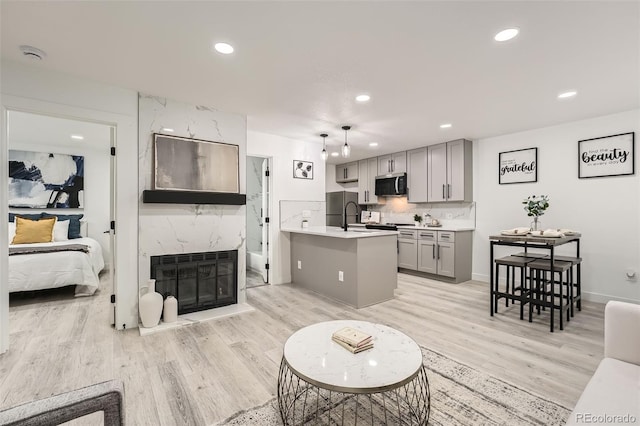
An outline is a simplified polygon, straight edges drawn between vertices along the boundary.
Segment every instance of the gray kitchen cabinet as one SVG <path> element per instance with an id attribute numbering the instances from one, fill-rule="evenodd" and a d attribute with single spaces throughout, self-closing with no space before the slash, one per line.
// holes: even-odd
<path id="1" fill-rule="evenodd" d="M 358 204 L 378 204 L 378 198 L 375 194 L 375 178 L 377 174 L 378 163 L 376 157 L 358 161 L 358 170 L 359 174 L 358 183 Z"/>
<path id="2" fill-rule="evenodd" d="M 437 260 L 436 256 L 437 244 L 435 241 L 423 240 L 418 240 L 418 260 L 417 271 L 425 272 L 433 274 L 437 274 Z"/>
<path id="3" fill-rule="evenodd" d="M 472 231 L 438 231 L 428 230 L 417 230 L 417 268 L 412 268 L 402 265 L 399 258 L 399 267 L 415 270 L 438 276 L 448 282 L 456 283 L 471 280 Z M 408 256 L 410 245 L 405 244 L 403 255 Z M 401 239 L 399 235 L 399 257 L 400 255 Z"/>
<path id="4" fill-rule="evenodd" d="M 403 173 L 407 172 L 407 152 L 401 152 L 378 157 L 378 175 L 382 175 L 394 173 Z"/>
<path id="5" fill-rule="evenodd" d="M 438 273 L 437 268 L 438 259 L 437 254 L 438 247 L 437 246 L 437 231 L 420 230 L 417 235 L 418 241 L 418 265 L 417 269 L 418 271 L 436 274 Z"/>
<path id="6" fill-rule="evenodd" d="M 459 201 L 472 201 L 472 141 L 460 139 L 427 147 L 428 153 L 428 202 Z"/>
<path id="7" fill-rule="evenodd" d="M 418 255 L 417 252 L 417 242 L 416 237 L 417 231 L 408 229 L 400 229 L 398 236 L 398 267 L 413 270 L 417 270 Z"/>
<path id="8" fill-rule="evenodd" d="M 428 150 L 426 146 L 415 150 L 407 151 L 407 160 L 408 202 L 415 203 L 428 202 Z"/>
<path id="9" fill-rule="evenodd" d="M 344 164 L 336 165 L 336 182 L 339 183 L 353 182 L 358 181 L 358 162 L 353 162 Z"/>
<path id="10" fill-rule="evenodd" d="M 444 276 L 451 277 L 455 277 L 455 243 L 438 242 L 437 249 L 437 274 Z"/>

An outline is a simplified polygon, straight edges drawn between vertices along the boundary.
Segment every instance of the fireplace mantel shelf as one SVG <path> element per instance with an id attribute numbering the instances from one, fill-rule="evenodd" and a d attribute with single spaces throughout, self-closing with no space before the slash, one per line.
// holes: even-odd
<path id="1" fill-rule="evenodd" d="M 188 191 L 160 190 L 144 190 L 142 196 L 143 203 L 156 203 L 179 204 L 204 204 L 227 205 L 246 205 L 246 194 L 208 192 Z"/>

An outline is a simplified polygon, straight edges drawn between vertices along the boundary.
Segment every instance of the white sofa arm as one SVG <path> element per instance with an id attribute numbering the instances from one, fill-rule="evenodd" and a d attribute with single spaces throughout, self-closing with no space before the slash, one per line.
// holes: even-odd
<path id="1" fill-rule="evenodd" d="M 615 301 L 609 301 L 605 308 L 604 357 L 612 358 L 634 364 L 640 365 L 640 305 Z"/>

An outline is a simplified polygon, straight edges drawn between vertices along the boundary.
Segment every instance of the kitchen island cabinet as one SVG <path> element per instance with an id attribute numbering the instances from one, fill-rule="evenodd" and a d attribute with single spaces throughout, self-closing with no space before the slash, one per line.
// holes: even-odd
<path id="1" fill-rule="evenodd" d="M 291 271 L 293 284 L 342 302 L 357 308 L 365 307 L 392 299 L 397 283 L 398 258 L 397 253 L 397 231 L 368 230 L 356 229 L 346 232 L 336 227 L 311 227 L 298 229 L 281 229 L 289 234 L 291 251 Z"/>

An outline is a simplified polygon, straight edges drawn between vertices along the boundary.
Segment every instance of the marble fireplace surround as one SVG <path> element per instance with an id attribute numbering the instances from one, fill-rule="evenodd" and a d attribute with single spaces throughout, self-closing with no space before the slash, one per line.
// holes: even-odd
<path id="1" fill-rule="evenodd" d="M 231 250 L 238 250 L 238 304 L 180 316 L 178 323 L 160 325 L 150 329 L 140 328 L 141 335 L 157 331 L 169 326 L 173 327 L 191 324 L 195 322 L 252 310 L 246 303 L 246 205 L 207 205 L 149 204 L 141 202 L 144 189 L 153 189 L 153 132 L 239 145 L 240 194 L 246 194 L 246 116 L 222 112 L 210 107 L 187 104 L 155 96 L 139 94 L 139 132 L 138 149 L 139 153 L 138 184 L 139 201 L 138 266 L 139 275 L 138 286 L 140 296 L 146 292 L 150 273 L 150 256 L 170 254 Z M 174 130 L 168 133 L 167 128 Z"/>

